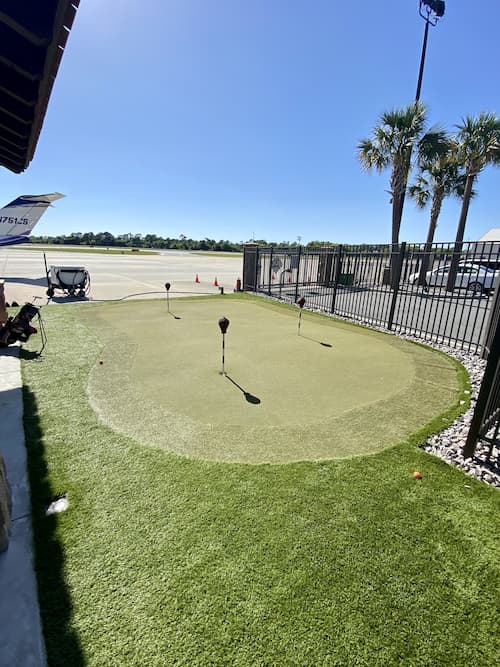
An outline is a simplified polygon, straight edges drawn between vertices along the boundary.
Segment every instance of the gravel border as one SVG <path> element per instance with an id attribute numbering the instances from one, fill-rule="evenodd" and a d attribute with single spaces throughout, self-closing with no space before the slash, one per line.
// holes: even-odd
<path id="1" fill-rule="evenodd" d="M 464 458 L 463 451 L 477 400 L 486 365 L 486 361 L 471 353 L 413 335 L 402 334 L 374 324 L 370 320 L 349 318 L 337 314 L 333 315 L 320 309 L 306 308 L 312 312 L 316 312 L 340 320 L 359 325 L 407 340 L 420 343 L 442 352 L 452 357 L 461 363 L 468 372 L 471 386 L 471 399 L 469 408 L 444 430 L 429 437 L 421 447 L 425 451 L 460 469 L 468 475 L 495 487 L 500 488 L 500 443 L 496 443 L 491 447 L 486 443 L 479 441 L 473 457 Z M 258 294 L 274 302 L 294 304 L 277 298 Z"/>
<path id="2" fill-rule="evenodd" d="M 456 359 L 465 367 L 468 372 L 472 391 L 470 405 L 466 412 L 461 415 L 448 427 L 439 433 L 430 436 L 421 448 L 462 470 L 469 475 L 493 486 L 500 488 L 500 448 L 497 443 L 491 447 L 483 441 L 478 442 L 473 457 L 464 458 L 463 452 L 477 400 L 486 365 L 486 361 L 474 355 L 445 345 L 423 341 L 428 345 Z M 416 337 L 399 336 L 414 341 L 423 342 Z"/>

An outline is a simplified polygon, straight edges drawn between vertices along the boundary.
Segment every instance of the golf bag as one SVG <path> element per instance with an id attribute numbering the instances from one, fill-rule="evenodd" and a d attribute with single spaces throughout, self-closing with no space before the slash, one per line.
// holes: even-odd
<path id="1" fill-rule="evenodd" d="M 26 342 L 33 333 L 37 333 L 37 329 L 31 325 L 31 321 L 37 314 L 41 323 L 40 313 L 38 308 L 27 302 L 14 317 L 9 317 L 6 323 L 0 327 L 0 347 L 6 347 L 17 342 Z"/>

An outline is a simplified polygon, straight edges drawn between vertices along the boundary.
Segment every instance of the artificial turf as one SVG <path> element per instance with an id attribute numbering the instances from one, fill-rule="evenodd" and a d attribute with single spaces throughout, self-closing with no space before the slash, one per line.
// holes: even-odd
<path id="1" fill-rule="evenodd" d="M 374 452 L 402 441 L 456 401 L 459 388 L 456 364 L 443 355 L 401 339 L 304 312 L 298 336 L 298 308 L 283 307 L 260 299 L 218 297 L 211 299 L 185 299 L 174 301 L 169 315 L 165 301 L 125 302 L 92 306 L 81 310 L 82 321 L 94 332 L 103 348 L 88 381 L 90 401 L 105 423 L 145 444 L 162 447 L 185 455 L 216 460 L 253 463 L 327 459 Z M 217 323 L 222 314 L 231 320 L 225 343 L 225 377 L 221 377 L 221 334 Z"/>
<path id="2" fill-rule="evenodd" d="M 104 425 L 88 403 L 87 380 L 99 356 L 99 340 L 78 315 L 81 306 L 57 306 L 44 309 L 49 345 L 40 359 L 30 353 L 38 342 L 33 336 L 23 355 L 25 418 L 32 496 L 40 602 L 50 666 L 136 666 L 276 665 L 381 666 L 477 666 L 498 664 L 497 628 L 499 591 L 498 542 L 500 507 L 498 492 L 419 450 L 414 444 L 461 411 L 458 402 L 406 442 L 369 457 L 272 465 L 239 464 L 197 460 L 145 445 Z M 65 492 L 70 504 L 66 513 L 46 517 L 43 510 L 50 497 Z M 423 478 L 417 482 L 411 472 L 421 470 Z"/>

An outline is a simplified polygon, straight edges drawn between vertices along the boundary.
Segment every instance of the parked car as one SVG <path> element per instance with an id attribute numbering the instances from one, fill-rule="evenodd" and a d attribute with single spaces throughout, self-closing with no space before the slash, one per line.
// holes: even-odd
<path id="1" fill-rule="evenodd" d="M 458 269 L 455 281 L 455 287 L 472 291 L 475 294 L 488 293 L 496 287 L 500 276 L 500 271 L 496 271 L 490 268 L 475 263 L 459 261 Z M 440 286 L 445 287 L 447 283 L 451 265 L 448 264 L 426 272 L 426 286 Z M 408 280 L 410 284 L 417 284 L 419 273 L 417 272 L 409 276 Z"/>

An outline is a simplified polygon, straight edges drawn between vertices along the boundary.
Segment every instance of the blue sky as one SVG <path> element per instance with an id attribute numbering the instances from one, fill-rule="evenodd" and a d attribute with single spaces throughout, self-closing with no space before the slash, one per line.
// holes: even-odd
<path id="1" fill-rule="evenodd" d="M 52 235 L 80 231 L 102 231 L 245 240 L 253 236 L 271 241 L 328 240 L 335 242 L 387 242 L 390 238 L 391 212 L 388 194 L 389 171 L 381 175 L 364 173 L 356 157 L 356 143 L 370 133 L 382 111 L 410 103 L 414 99 L 424 24 L 418 15 L 418 0 L 338 2 L 331 0 L 153 0 L 147 3 L 129 0 L 82 0 L 55 85 L 34 159 L 25 174 L 15 175 L 3 168 L 0 193 L 5 204 L 18 195 L 58 191 L 67 195 L 41 220 L 36 233 Z M 500 2 L 483 0 L 477 13 L 469 0 L 447 0 L 445 17 L 430 33 L 421 99 L 429 107 L 429 121 L 451 128 L 465 116 L 485 111 L 500 113 L 499 59 Z M 498 170 L 489 168 L 479 176 L 477 199 L 471 203 L 465 237 L 474 241 L 492 227 L 500 227 Z M 429 217 L 407 200 L 401 231 L 401 240 L 424 241 Z M 437 241 L 454 240 L 460 202 L 449 200 L 443 208 L 436 236 Z"/>

